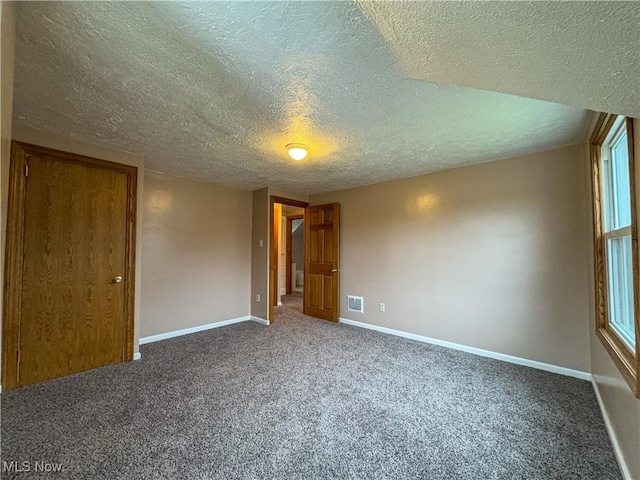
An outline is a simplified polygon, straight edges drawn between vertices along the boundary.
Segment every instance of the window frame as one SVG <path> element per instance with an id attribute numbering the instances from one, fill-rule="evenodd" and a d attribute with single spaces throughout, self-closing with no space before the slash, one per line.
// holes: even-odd
<path id="1" fill-rule="evenodd" d="M 625 116 L 622 121 L 627 134 L 627 142 L 629 161 L 629 171 L 631 218 L 630 228 L 632 257 L 633 305 L 635 332 L 635 351 L 631 350 L 628 345 L 611 326 L 609 320 L 609 292 L 607 246 L 607 241 L 611 236 L 605 227 L 603 196 L 603 174 L 601 166 L 602 150 L 605 146 L 605 141 L 621 116 L 613 114 L 601 113 L 597 120 L 590 139 L 591 170 L 594 230 L 594 252 L 596 317 L 595 324 L 597 335 L 636 397 L 640 398 L 640 309 L 640 266 L 639 262 L 637 212 L 636 196 L 633 119 Z"/>

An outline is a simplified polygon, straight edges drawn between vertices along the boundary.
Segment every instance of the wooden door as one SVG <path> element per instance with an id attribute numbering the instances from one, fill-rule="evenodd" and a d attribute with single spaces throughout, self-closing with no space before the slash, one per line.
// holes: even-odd
<path id="1" fill-rule="evenodd" d="M 305 271 L 304 294 L 304 314 L 336 322 L 339 317 L 339 224 L 340 216 L 339 203 L 307 207 L 305 211 Z"/>
<path id="2" fill-rule="evenodd" d="M 130 257 L 131 197 L 131 172 L 107 167 L 108 162 L 90 162 L 60 152 L 39 149 L 24 156 L 25 170 L 23 212 L 23 248 L 19 308 L 11 320 L 18 323 L 17 342 L 18 362 L 15 374 L 15 386 L 27 385 L 130 359 L 132 328 L 127 296 L 132 293 L 133 270 Z M 17 272 L 8 272 L 8 276 L 15 277 Z"/>

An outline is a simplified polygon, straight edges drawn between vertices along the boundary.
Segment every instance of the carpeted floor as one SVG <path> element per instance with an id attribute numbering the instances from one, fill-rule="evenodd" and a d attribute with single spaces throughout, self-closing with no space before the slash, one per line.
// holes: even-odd
<path id="1" fill-rule="evenodd" d="M 587 382 L 362 329 L 303 317 L 299 298 L 285 297 L 283 306 L 277 308 L 277 324 L 267 327 L 250 321 L 143 346 L 141 361 L 111 366 L 11 392 L 2 396 L 2 461 L 30 461 L 31 473 L 4 474 L 2 478 L 146 479 L 324 478 L 473 479 L 620 479 L 620 475 L 591 385 Z M 35 461 L 62 464 L 62 474 L 34 473 Z"/>

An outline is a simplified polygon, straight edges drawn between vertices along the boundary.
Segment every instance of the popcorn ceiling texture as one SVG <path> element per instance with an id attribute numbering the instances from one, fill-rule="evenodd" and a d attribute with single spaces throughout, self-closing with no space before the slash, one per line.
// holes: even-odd
<path id="1" fill-rule="evenodd" d="M 554 148 L 575 142 L 582 136 L 588 107 L 623 113 L 638 108 L 638 67 L 637 48 L 608 44 L 624 34 L 610 31 L 610 20 L 629 26 L 628 41 L 639 29 L 628 16 L 638 8 L 569 2 L 573 7 L 525 5 L 521 7 L 483 2 L 446 3 L 256 2 L 175 3 L 171 2 L 24 2 L 19 5 L 14 112 L 15 123 L 143 155 L 149 169 L 245 189 L 257 189 L 267 185 L 305 194 L 320 193 Z M 285 144 L 297 141 L 311 146 L 310 156 L 299 164 L 286 157 Z M 581 61 L 606 63 L 590 72 L 574 66 Z M 524 96 L 567 103 L 571 106 L 530 99 Z"/>
<path id="2" fill-rule="evenodd" d="M 394 2 L 357 1 L 379 28 L 382 35 L 393 48 L 403 72 L 409 77 L 442 83 L 453 84 L 535 98 L 607 112 L 640 117 L 640 1 L 598 1 L 577 2 L 571 1 L 453 2 L 407 2 L 400 5 Z"/>

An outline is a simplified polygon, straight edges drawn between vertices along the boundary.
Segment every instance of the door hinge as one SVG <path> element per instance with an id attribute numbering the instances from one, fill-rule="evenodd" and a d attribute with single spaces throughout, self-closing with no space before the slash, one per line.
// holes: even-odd
<path id="1" fill-rule="evenodd" d="M 21 362 L 20 348 L 18 348 L 17 355 L 16 374 L 16 385 L 20 385 L 20 377 L 21 369 L 20 360 Z"/>
<path id="2" fill-rule="evenodd" d="M 29 171 L 29 165 L 27 162 L 25 165 L 25 177 L 28 177 Z"/>

